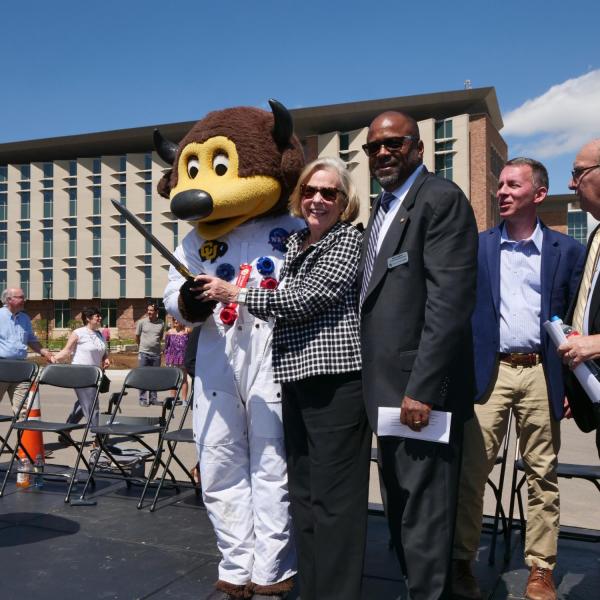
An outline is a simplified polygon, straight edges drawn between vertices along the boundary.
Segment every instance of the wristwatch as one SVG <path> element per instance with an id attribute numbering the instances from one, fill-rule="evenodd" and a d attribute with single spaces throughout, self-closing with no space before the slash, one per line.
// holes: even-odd
<path id="1" fill-rule="evenodd" d="M 240 288 L 238 292 L 237 298 L 236 302 L 239 304 L 245 304 L 248 291 L 248 289 L 246 288 Z"/>

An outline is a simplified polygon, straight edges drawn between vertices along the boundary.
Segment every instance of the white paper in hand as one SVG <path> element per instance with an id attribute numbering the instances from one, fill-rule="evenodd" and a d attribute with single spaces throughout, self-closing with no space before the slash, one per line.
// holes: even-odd
<path id="1" fill-rule="evenodd" d="M 432 410 L 429 415 L 429 424 L 418 432 L 411 429 L 400 422 L 400 409 L 396 407 L 379 407 L 378 412 L 378 418 L 377 435 L 382 436 L 403 437 L 448 444 L 449 442 L 451 422 L 451 413 L 443 411 Z"/>

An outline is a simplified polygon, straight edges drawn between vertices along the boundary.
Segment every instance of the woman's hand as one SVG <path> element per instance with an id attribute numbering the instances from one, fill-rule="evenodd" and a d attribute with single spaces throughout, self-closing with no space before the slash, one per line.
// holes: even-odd
<path id="1" fill-rule="evenodd" d="M 107 369 L 110 365 L 110 361 L 108 357 L 103 358 L 102 369 Z"/>
<path id="2" fill-rule="evenodd" d="M 558 347 L 558 354 L 562 357 L 563 363 L 568 365 L 572 370 L 578 367 L 581 363 L 591 359 L 596 359 L 600 358 L 600 335 L 578 336 L 570 336 L 563 344 Z"/>
<path id="3" fill-rule="evenodd" d="M 190 291 L 199 293 L 194 297 L 204 302 L 217 301 L 226 304 L 237 302 L 239 288 L 233 284 L 226 282 L 219 278 L 206 275 L 198 275 L 195 279 L 196 284 L 190 288 Z"/>

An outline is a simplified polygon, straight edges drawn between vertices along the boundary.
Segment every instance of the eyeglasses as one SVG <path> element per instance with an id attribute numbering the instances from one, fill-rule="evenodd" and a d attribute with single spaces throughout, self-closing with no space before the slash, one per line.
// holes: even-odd
<path id="1" fill-rule="evenodd" d="M 591 166 L 583 167 L 575 167 L 571 172 L 572 179 L 575 181 L 579 180 L 584 173 L 595 168 L 600 167 L 600 164 L 596 164 Z"/>
<path id="2" fill-rule="evenodd" d="M 25 299 L 25 296 L 23 295 L 14 295 L 9 297 L 11 299 Z"/>
<path id="3" fill-rule="evenodd" d="M 344 194 L 344 192 L 334 187 L 316 187 L 305 184 L 301 184 L 300 190 L 302 198 L 307 199 L 313 198 L 318 191 L 325 202 L 335 202 L 339 193 Z"/>
<path id="4" fill-rule="evenodd" d="M 366 154 L 371 157 L 377 155 L 382 145 L 389 151 L 401 150 L 407 141 L 419 141 L 419 136 L 407 135 L 405 136 L 385 138 L 386 139 L 365 143 L 362 147 Z"/>

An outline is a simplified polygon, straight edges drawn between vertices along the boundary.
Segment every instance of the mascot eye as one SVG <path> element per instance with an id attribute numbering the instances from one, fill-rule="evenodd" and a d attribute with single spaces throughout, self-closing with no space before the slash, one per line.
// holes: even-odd
<path id="1" fill-rule="evenodd" d="M 215 155 L 213 159 L 213 170 L 218 176 L 222 176 L 226 174 L 228 170 L 229 163 L 229 159 L 227 155 L 228 154 L 220 153 Z"/>
<path id="2" fill-rule="evenodd" d="M 189 177 L 193 179 L 194 178 L 196 177 L 199 171 L 199 162 L 197 158 L 198 157 L 193 156 L 188 159 L 187 170 Z"/>

